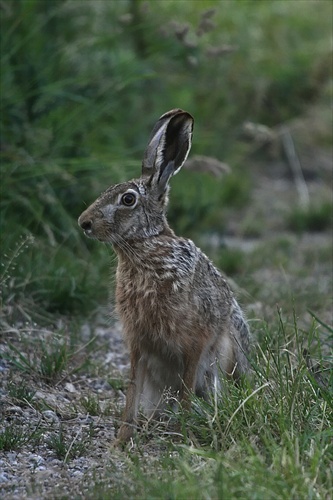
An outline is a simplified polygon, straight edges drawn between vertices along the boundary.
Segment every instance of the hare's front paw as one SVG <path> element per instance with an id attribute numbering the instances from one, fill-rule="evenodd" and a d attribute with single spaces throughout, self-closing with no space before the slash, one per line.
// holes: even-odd
<path id="1" fill-rule="evenodd" d="M 117 447 L 124 447 L 129 440 L 133 437 L 134 433 L 134 426 L 128 423 L 123 423 L 125 424 L 122 424 L 118 432 L 116 441 L 114 442 L 114 446 Z"/>

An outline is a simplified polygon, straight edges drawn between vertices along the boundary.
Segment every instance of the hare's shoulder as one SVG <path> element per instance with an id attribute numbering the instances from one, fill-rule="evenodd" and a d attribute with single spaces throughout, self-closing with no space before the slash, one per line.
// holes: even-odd
<path id="1" fill-rule="evenodd" d="M 191 273 L 194 272 L 198 261 L 201 257 L 201 252 L 191 240 L 183 238 L 173 238 L 168 240 L 166 246 L 168 249 L 165 262 L 167 266 L 168 266 L 179 273 L 187 276 Z"/>
<path id="2" fill-rule="evenodd" d="M 160 237 L 152 240 L 148 243 L 149 249 L 147 253 L 147 262 L 152 271 L 161 270 L 162 274 L 172 272 L 174 277 L 184 277 L 185 281 L 199 281 L 203 284 L 214 284 L 215 286 L 229 288 L 226 277 L 214 264 L 204 252 L 190 239 L 179 237 Z"/>

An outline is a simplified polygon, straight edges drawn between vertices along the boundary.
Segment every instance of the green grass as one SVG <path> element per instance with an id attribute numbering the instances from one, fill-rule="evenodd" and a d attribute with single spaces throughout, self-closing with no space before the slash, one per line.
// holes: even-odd
<path id="1" fill-rule="evenodd" d="M 36 390 L 23 383 L 18 384 L 13 382 L 10 382 L 7 387 L 8 393 L 11 399 L 15 400 L 20 404 L 29 405 L 33 400 L 36 393 Z"/>
<path id="2" fill-rule="evenodd" d="M 90 393 L 80 398 L 80 404 L 84 410 L 85 413 L 92 416 L 104 416 L 112 414 L 114 409 L 110 403 L 102 400 L 99 396 L 92 393 Z"/>
<path id="3" fill-rule="evenodd" d="M 68 359 L 71 355 L 65 343 L 53 340 L 51 346 L 46 344 L 44 341 L 40 341 L 38 347 L 38 351 L 23 353 L 13 344 L 8 342 L 9 352 L 11 352 L 7 356 L 11 364 L 23 372 L 34 374 L 40 377 L 45 381 L 49 383 L 54 383 L 62 376 L 63 376 L 68 364 Z"/>
<path id="4" fill-rule="evenodd" d="M 7 348 L 4 357 L 10 362 L 11 366 L 24 373 L 41 380 L 48 384 L 56 384 L 65 379 L 70 375 L 83 369 L 87 369 L 87 360 L 89 348 L 94 341 L 93 338 L 86 344 L 77 348 L 70 344 L 75 337 L 69 338 L 66 332 L 47 332 L 43 335 L 40 331 L 35 339 L 27 336 L 21 340 L 19 345 L 18 345 L 7 340 Z M 26 393 L 25 389 L 22 386 L 22 395 Z"/>
<path id="5" fill-rule="evenodd" d="M 288 228 L 298 233 L 301 233 L 306 231 L 315 232 L 324 231 L 333 227 L 333 206 L 332 201 L 324 201 L 320 203 L 306 208 L 304 208 L 297 206 L 293 208 L 287 216 L 287 224 Z"/>
<path id="6" fill-rule="evenodd" d="M 333 457 L 331 443 L 333 435 L 332 362 L 321 350 L 320 343 L 314 348 L 321 325 L 315 322 L 308 331 L 300 332 L 293 318 L 288 321 L 279 314 L 275 326 L 262 325 L 263 333 L 261 347 L 252 361 L 254 375 L 251 382 L 239 388 L 230 383 L 225 385 L 225 392 L 209 403 L 194 398 L 192 413 L 173 415 L 180 423 L 184 433 L 181 439 L 174 439 L 164 423 L 137 437 L 127 454 L 121 455 L 124 462 L 122 474 L 117 468 L 115 459 L 113 467 L 89 492 L 98 498 L 193 498 L 198 499 L 237 498 L 278 499 L 301 498 L 326 498 L 332 486 L 330 470 Z M 307 366 L 301 351 L 304 345 L 310 348 L 318 363 L 325 385 L 320 387 Z M 147 456 L 146 449 L 150 450 L 151 456 Z M 323 323 L 322 328 L 331 328 Z"/>
<path id="7" fill-rule="evenodd" d="M 81 404 L 84 409 L 87 413 L 87 414 L 95 416 L 101 414 L 101 409 L 99 399 L 93 395 L 88 395 L 81 398 Z"/>
<path id="8" fill-rule="evenodd" d="M 22 449 L 22 447 L 28 444 L 33 443 L 37 445 L 41 437 L 41 432 L 38 424 L 34 429 L 26 428 L 23 429 L 22 426 L 16 425 L 10 425 L 6 424 L 0 432 L 0 451 L 5 452 Z"/>
<path id="9" fill-rule="evenodd" d="M 244 262 L 246 258 L 245 254 L 241 249 L 224 248 L 219 251 L 219 255 L 217 263 L 218 267 L 223 270 L 224 274 L 231 276 L 241 272 L 244 268 Z"/>
<path id="10" fill-rule="evenodd" d="M 57 432 L 53 432 L 47 440 L 47 447 L 54 452 L 56 457 L 66 463 L 74 458 L 79 457 L 87 453 L 91 438 L 93 434 L 92 426 L 88 431 L 83 432 L 80 430 L 72 437 L 65 436 L 61 426 Z"/>

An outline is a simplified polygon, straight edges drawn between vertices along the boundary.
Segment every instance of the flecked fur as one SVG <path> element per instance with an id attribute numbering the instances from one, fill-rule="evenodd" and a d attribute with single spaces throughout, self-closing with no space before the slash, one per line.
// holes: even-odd
<path id="1" fill-rule="evenodd" d="M 218 381 L 218 369 L 236 379 L 248 371 L 249 329 L 243 314 L 226 280 L 202 251 L 190 240 L 177 237 L 168 225 L 166 213 L 170 177 L 179 171 L 185 161 L 191 145 L 193 118 L 187 112 L 177 109 L 168 112 L 159 119 L 154 128 L 144 156 L 141 178 L 110 187 L 80 216 L 79 223 L 87 235 L 113 245 L 118 257 L 118 266 L 116 276 L 116 306 L 123 325 L 123 331 L 131 356 L 131 373 L 123 421 L 118 434 L 118 442 L 125 442 L 133 435 L 140 403 L 147 415 L 163 410 L 165 390 L 174 395 L 185 405 L 189 405 L 189 395 L 191 391 L 207 399 Z M 134 204 L 128 205 L 129 199 Z"/>

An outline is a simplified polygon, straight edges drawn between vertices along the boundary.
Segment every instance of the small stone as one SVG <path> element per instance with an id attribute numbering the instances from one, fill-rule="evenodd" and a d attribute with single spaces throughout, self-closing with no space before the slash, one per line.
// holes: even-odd
<path id="1" fill-rule="evenodd" d="M 94 421 L 94 417 L 91 416 L 91 415 L 87 415 L 83 418 L 79 420 L 84 424 L 92 424 Z"/>
<path id="2" fill-rule="evenodd" d="M 46 410 L 42 412 L 43 417 L 47 420 L 51 422 L 59 422 L 59 419 L 55 412 L 51 410 Z"/>
<path id="3" fill-rule="evenodd" d="M 6 409 L 6 412 L 12 414 L 18 414 L 22 415 L 23 414 L 23 410 L 18 406 L 11 406 Z"/>
<path id="4" fill-rule="evenodd" d="M 17 453 L 13 452 L 8 452 L 6 456 L 7 460 L 11 463 L 16 461 L 17 455 Z"/>
<path id="5" fill-rule="evenodd" d="M 48 468 L 45 467 L 47 466 L 41 465 L 37 467 L 36 470 L 37 471 L 44 471 Z"/>
<path id="6" fill-rule="evenodd" d="M 29 461 L 33 463 L 33 464 L 38 466 L 44 462 L 44 458 L 42 456 L 38 455 L 32 455 L 29 457 Z"/>
<path id="7" fill-rule="evenodd" d="M 68 382 L 67 384 L 66 382 L 64 389 L 65 387 L 65 390 L 71 393 L 73 393 L 77 392 L 77 391 L 74 385 L 73 384 Z"/>
<path id="8" fill-rule="evenodd" d="M 72 475 L 75 477 L 79 477 L 83 476 L 83 472 L 78 470 L 74 470 L 76 471 L 73 471 Z"/>
<path id="9" fill-rule="evenodd" d="M 8 482 L 9 480 L 8 476 L 5 472 L 1 472 L 3 473 L 0 473 L 0 484 L 3 483 Z"/>

